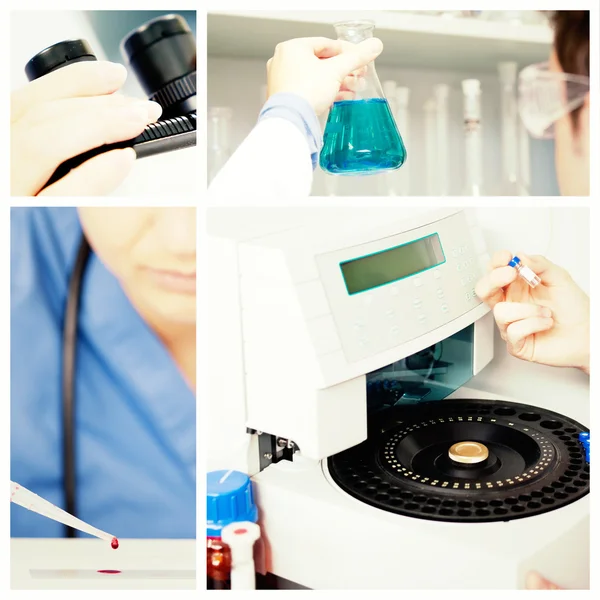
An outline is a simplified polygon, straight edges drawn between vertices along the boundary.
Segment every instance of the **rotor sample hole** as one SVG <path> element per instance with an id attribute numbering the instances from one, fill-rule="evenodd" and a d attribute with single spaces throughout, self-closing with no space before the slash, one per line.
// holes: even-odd
<path id="1" fill-rule="evenodd" d="M 471 516 L 471 511 L 465 509 L 461 509 L 457 511 L 457 515 L 463 517 L 467 517 Z"/>
<path id="2" fill-rule="evenodd" d="M 525 509 L 523 506 L 519 505 L 516 505 L 511 507 L 511 511 L 516 513 L 520 513 L 525 511 Z"/>
<path id="3" fill-rule="evenodd" d="M 532 422 L 537 421 L 541 419 L 541 415 L 538 414 L 533 412 L 528 412 L 526 413 L 522 413 L 517 417 L 520 419 L 524 421 Z"/>
<path id="4" fill-rule="evenodd" d="M 494 410 L 494 414 L 501 416 L 511 416 L 516 414 L 516 412 L 514 409 L 506 407 L 501 407 Z"/>
<path id="5" fill-rule="evenodd" d="M 562 423 L 559 422 L 555 420 L 545 420 L 540 423 L 540 426 L 546 429 L 550 429 L 555 430 L 562 428 Z"/>

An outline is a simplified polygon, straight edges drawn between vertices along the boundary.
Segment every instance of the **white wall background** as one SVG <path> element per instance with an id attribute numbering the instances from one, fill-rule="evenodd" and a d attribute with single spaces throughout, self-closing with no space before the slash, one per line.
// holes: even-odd
<path id="1" fill-rule="evenodd" d="M 424 104 L 432 95 L 434 85 L 441 83 L 448 84 L 451 90 L 449 100 L 450 128 L 449 163 L 451 195 L 462 195 L 464 183 L 464 146 L 461 80 L 473 77 L 482 81 L 482 129 L 484 152 L 484 173 L 487 195 L 496 195 L 502 173 L 501 156 L 501 138 L 500 88 L 496 74 L 487 72 L 463 72 L 458 67 L 453 71 L 395 68 L 384 65 L 376 68 L 381 81 L 392 80 L 411 89 L 409 108 L 410 131 L 401 133 L 405 139 L 408 159 L 399 172 L 410 170 L 410 194 L 414 196 L 427 194 L 424 134 Z M 207 68 L 208 107 L 228 106 L 234 110 L 230 136 L 232 150 L 237 147 L 253 127 L 264 101 L 261 88 L 266 82 L 266 68 L 264 60 L 218 57 L 208 56 Z M 334 195 L 384 195 L 386 188 L 385 176 L 334 178 L 317 169 L 312 195 L 329 195 L 326 179 L 335 179 L 338 183 Z M 532 176 L 533 186 L 532 195 L 557 195 L 552 144 L 547 142 L 537 142 L 531 144 L 532 162 L 537 166 Z"/>

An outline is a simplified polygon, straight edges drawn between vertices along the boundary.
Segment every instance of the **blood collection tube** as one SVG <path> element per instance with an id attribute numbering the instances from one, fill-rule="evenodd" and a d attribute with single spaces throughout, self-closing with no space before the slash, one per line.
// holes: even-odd
<path id="1" fill-rule="evenodd" d="M 212 471 L 207 474 L 207 589 L 220 590 L 227 590 L 232 589 L 232 559 L 231 547 L 222 539 L 223 529 L 232 524 L 245 522 L 256 523 L 258 519 L 258 512 L 254 501 L 251 481 L 247 475 L 237 471 L 230 470 Z M 247 586 L 250 577 L 246 563 L 242 568 L 244 579 Z"/>
<path id="2" fill-rule="evenodd" d="M 528 267 L 524 265 L 521 261 L 519 257 L 514 256 L 507 265 L 516 269 L 518 274 L 531 288 L 535 288 L 541 281 L 540 277 L 536 274 Z"/>

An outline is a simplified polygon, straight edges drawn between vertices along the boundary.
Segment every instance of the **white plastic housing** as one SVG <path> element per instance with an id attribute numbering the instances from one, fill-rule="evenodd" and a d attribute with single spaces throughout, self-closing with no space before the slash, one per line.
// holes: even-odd
<path id="1" fill-rule="evenodd" d="M 253 474 L 258 466 L 252 463 L 246 427 L 295 441 L 304 457 L 323 459 L 363 441 L 366 436 L 366 374 L 443 340 L 480 319 L 490 311 L 474 294 L 474 286 L 488 260 L 482 235 L 471 211 L 391 208 L 353 209 L 221 209 L 208 210 L 209 252 L 210 374 L 208 412 L 210 447 L 215 449 L 209 457 L 209 468 L 237 468 Z M 405 245 L 428 236 L 438 236 L 446 259 L 436 267 L 366 292 L 348 294 L 339 264 Z M 478 371 L 492 358 L 492 322 L 487 320 L 476 331 L 475 366 Z"/>

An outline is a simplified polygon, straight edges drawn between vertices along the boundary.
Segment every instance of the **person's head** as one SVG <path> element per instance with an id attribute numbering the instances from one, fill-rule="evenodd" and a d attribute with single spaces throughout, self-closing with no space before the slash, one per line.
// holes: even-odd
<path id="1" fill-rule="evenodd" d="M 196 212 L 194 208 L 165 208 L 83 207 L 78 209 L 80 220 L 87 239 L 95 253 L 104 264 L 117 278 L 134 306 L 150 324 L 159 323 L 161 328 L 196 323 Z"/>
<path id="2" fill-rule="evenodd" d="M 552 22 L 554 29 L 554 42 L 549 61 L 549 71 L 568 76 L 574 76 L 570 79 L 564 79 L 564 87 L 567 99 L 576 105 L 568 114 L 564 114 L 554 123 L 555 149 L 555 159 L 559 185 L 562 195 L 588 195 L 590 182 L 589 81 L 586 90 L 584 78 L 589 78 L 589 59 L 590 36 L 589 11 L 555 11 L 552 16 Z"/>

